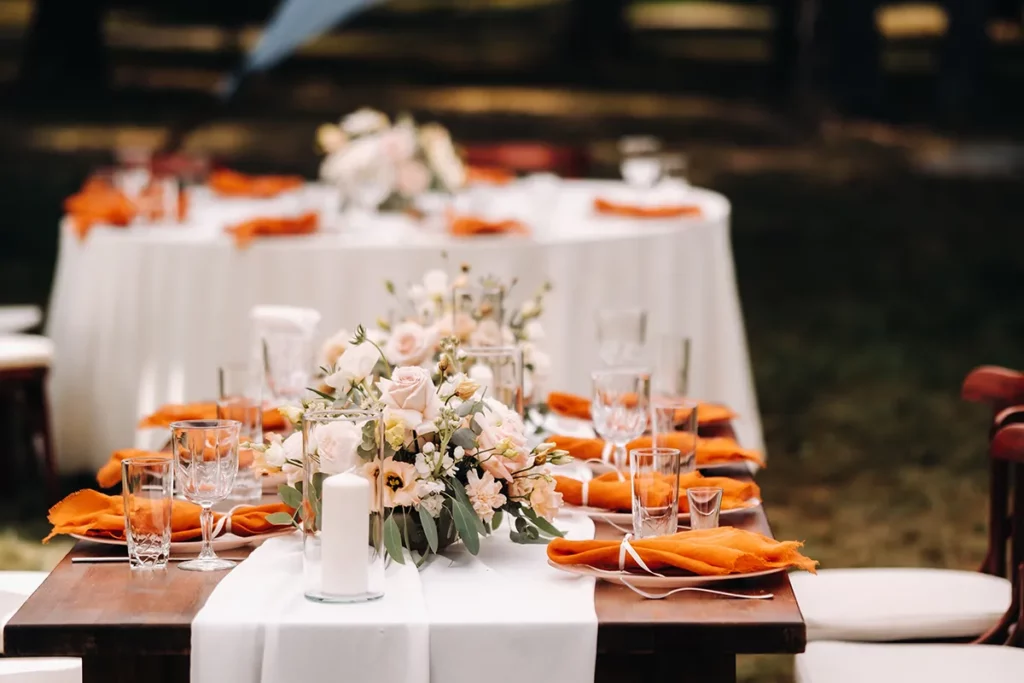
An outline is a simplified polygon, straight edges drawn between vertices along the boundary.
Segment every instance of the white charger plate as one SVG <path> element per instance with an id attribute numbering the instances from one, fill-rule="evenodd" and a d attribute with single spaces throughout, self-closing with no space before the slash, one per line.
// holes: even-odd
<path id="1" fill-rule="evenodd" d="M 714 576 L 675 575 L 655 576 L 650 574 L 625 571 L 611 571 L 598 569 L 587 565 L 564 565 L 548 560 L 548 564 L 558 570 L 573 574 L 591 577 L 623 585 L 627 582 L 632 586 L 638 588 L 652 588 L 669 589 L 700 586 L 716 583 L 754 578 L 786 571 L 785 567 L 742 574 L 733 574 Z"/>
<path id="2" fill-rule="evenodd" d="M 243 537 L 232 534 L 224 534 L 213 539 L 212 545 L 215 552 L 240 548 L 252 544 L 257 544 L 274 537 L 294 533 L 294 528 L 286 528 L 280 530 L 252 536 Z M 198 554 L 202 548 L 202 541 L 189 541 L 187 542 L 171 542 L 170 549 L 171 554 Z M 69 534 L 74 538 L 104 545 L 126 547 L 126 541 L 93 537 L 77 534 Z"/>
<path id="3" fill-rule="evenodd" d="M 632 512 L 615 512 L 593 507 L 577 506 L 566 504 L 562 507 L 568 511 L 577 512 L 585 515 L 596 521 L 603 521 L 614 525 L 632 527 Z M 720 512 L 720 520 L 725 521 L 747 514 L 762 506 L 761 498 L 753 498 L 748 501 L 748 506 L 740 508 L 724 509 Z M 679 513 L 678 518 L 680 523 L 689 523 L 690 519 L 689 513 Z"/>

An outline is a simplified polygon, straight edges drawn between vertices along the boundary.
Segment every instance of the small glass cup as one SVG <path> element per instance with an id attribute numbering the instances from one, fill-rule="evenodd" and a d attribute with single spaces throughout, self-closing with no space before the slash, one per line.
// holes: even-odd
<path id="1" fill-rule="evenodd" d="M 480 385 L 483 395 L 494 398 L 518 414 L 522 417 L 525 411 L 523 381 L 524 383 L 524 369 L 523 352 L 521 348 L 510 346 L 498 346 L 496 347 L 465 347 L 460 350 L 461 366 L 471 380 Z"/>
<path id="2" fill-rule="evenodd" d="M 723 489 L 715 487 L 695 487 L 687 489 L 687 496 L 690 519 L 690 526 L 692 530 L 717 528 L 719 524 L 719 519 L 723 494 Z"/>
<path id="3" fill-rule="evenodd" d="M 638 539 L 675 534 L 678 528 L 679 498 L 680 450 L 672 448 L 656 448 L 631 449 L 630 454 L 631 494 L 633 523 L 633 536 Z"/>
<path id="4" fill-rule="evenodd" d="M 649 420 L 650 374 L 646 369 L 611 369 L 592 372 L 593 390 L 591 412 L 595 431 L 606 441 L 612 444 L 611 462 L 620 472 L 628 468 L 626 444 L 645 433 Z"/>
<path id="5" fill-rule="evenodd" d="M 171 512 L 174 484 L 174 464 L 172 458 L 154 457 L 139 457 L 122 460 L 122 490 L 127 548 L 131 570 L 165 569 L 169 559 L 171 536 Z"/>
<path id="6" fill-rule="evenodd" d="M 213 506 L 227 497 L 231 493 L 238 468 L 239 439 L 240 423 L 232 420 L 193 420 L 175 422 L 170 425 L 172 447 L 179 489 L 187 500 L 200 505 L 203 546 L 197 558 L 178 565 L 181 570 L 202 571 L 212 571 L 228 569 L 235 566 L 234 562 L 218 558 L 212 547 L 212 534 L 214 519 Z"/>
<path id="7" fill-rule="evenodd" d="M 638 308 L 602 309 L 596 313 L 596 330 L 600 357 L 606 366 L 611 367 L 633 365 L 641 361 L 646 341 L 647 327 L 647 311 Z"/>
<path id="8" fill-rule="evenodd" d="M 696 470 L 696 448 L 698 432 L 697 412 L 698 408 L 697 402 L 687 398 L 656 395 L 651 398 L 651 430 L 653 446 L 678 447 L 681 452 L 681 462 L 680 469 L 683 474 Z"/>
<path id="9" fill-rule="evenodd" d="M 260 375 L 247 364 L 228 364 L 218 368 L 218 381 L 219 397 L 217 403 L 217 418 L 221 420 L 234 420 L 240 423 L 239 440 L 243 443 L 263 444 L 262 417 L 262 385 Z M 232 504 L 258 504 L 262 496 L 262 484 L 255 466 L 255 452 L 250 448 L 240 448 L 238 472 L 232 491 L 228 499 Z"/>
<path id="10" fill-rule="evenodd" d="M 620 171 L 623 179 L 628 185 L 641 190 L 648 190 L 654 187 L 661 178 L 663 172 L 662 168 L 661 143 L 657 138 L 650 136 L 629 136 L 621 138 L 618 145 L 621 159 L 620 164 Z"/>
<path id="11" fill-rule="evenodd" d="M 652 391 L 657 394 L 669 396 L 686 396 L 689 392 L 689 379 L 691 348 L 691 338 L 683 336 L 665 335 L 658 339 L 656 346 L 652 382 Z"/>

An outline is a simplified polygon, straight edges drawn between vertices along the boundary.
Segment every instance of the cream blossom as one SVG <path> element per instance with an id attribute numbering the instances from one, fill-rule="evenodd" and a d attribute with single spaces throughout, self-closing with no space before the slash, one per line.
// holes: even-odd
<path id="1" fill-rule="evenodd" d="M 449 133 L 445 128 L 437 124 L 425 124 L 419 129 L 420 142 L 428 163 L 433 169 L 447 190 L 452 191 L 464 186 L 466 179 L 465 167 L 456 152 Z"/>
<path id="2" fill-rule="evenodd" d="M 382 462 L 383 492 L 383 507 L 410 506 L 415 505 L 418 501 L 416 494 L 416 470 L 412 464 L 401 462 L 389 457 Z"/>
<path id="3" fill-rule="evenodd" d="M 343 132 L 339 126 L 332 124 L 324 124 L 319 126 L 316 132 L 316 137 L 319 147 L 326 153 L 332 153 L 337 151 L 344 147 L 348 140 L 348 136 Z"/>
<path id="4" fill-rule="evenodd" d="M 390 414 L 422 434 L 434 430 L 433 422 L 437 418 L 442 406 L 428 371 L 418 366 L 406 366 L 395 369 L 390 380 L 381 378 L 377 383 L 381 393 L 381 398 L 386 410 L 390 409 Z"/>
<path id="5" fill-rule="evenodd" d="M 527 339 L 533 342 L 539 341 L 544 339 L 545 335 L 543 327 L 539 321 L 535 320 L 531 320 L 524 325 L 523 331 Z"/>
<path id="6" fill-rule="evenodd" d="M 399 122 L 391 128 L 380 134 L 381 147 L 383 154 L 391 161 L 400 164 L 411 159 L 415 153 L 417 144 L 415 127 L 409 119 Z M 423 166 L 417 162 L 418 165 Z"/>
<path id="7" fill-rule="evenodd" d="M 420 499 L 419 507 L 426 510 L 432 517 L 437 518 L 439 517 L 444 505 L 444 498 L 440 495 L 431 495 Z"/>
<path id="8" fill-rule="evenodd" d="M 315 446 L 306 444 L 315 448 L 319 458 L 321 471 L 327 474 L 337 474 L 350 470 L 359 464 L 360 460 L 358 450 L 362 440 L 362 430 L 356 423 L 345 421 L 334 421 L 316 425 L 311 431 L 314 436 Z"/>
<path id="9" fill-rule="evenodd" d="M 285 451 L 282 442 L 282 438 L 280 434 L 272 433 L 267 435 L 267 439 L 268 445 L 263 454 L 263 461 L 267 466 L 279 469 L 285 464 L 286 458 Z"/>
<path id="10" fill-rule="evenodd" d="M 436 327 L 439 339 L 445 337 L 454 336 L 464 342 L 470 339 L 477 326 L 476 322 L 471 315 L 460 311 L 453 316 L 449 315 L 442 316 L 438 321 Z"/>
<path id="11" fill-rule="evenodd" d="M 386 357 L 392 364 L 401 366 L 422 364 L 433 353 L 435 344 L 433 331 L 414 322 L 406 321 L 395 326 L 383 349 Z"/>
<path id="12" fill-rule="evenodd" d="M 485 472 L 482 478 L 477 474 L 476 470 L 470 470 L 467 475 L 466 492 L 478 517 L 489 524 L 494 515 L 494 510 L 506 504 L 506 498 L 501 492 L 501 486 L 490 472 Z"/>
<path id="13" fill-rule="evenodd" d="M 323 367 L 330 368 L 334 367 L 338 359 L 348 347 L 352 338 L 352 334 L 348 331 L 344 329 L 337 332 L 325 341 L 321 348 L 320 362 Z"/>
<path id="14" fill-rule="evenodd" d="M 449 278 L 445 271 L 438 269 L 433 269 L 424 274 L 423 281 L 423 288 L 428 295 L 435 298 L 442 298 L 448 295 L 449 289 Z"/>
<path id="15" fill-rule="evenodd" d="M 495 321 L 490 319 L 486 319 L 479 322 L 469 339 L 472 346 L 485 347 L 496 347 L 503 345 L 503 335 L 500 325 Z"/>
<path id="16" fill-rule="evenodd" d="M 388 128 L 390 124 L 388 117 L 383 113 L 373 109 L 363 107 L 341 119 L 340 129 L 350 136 L 357 136 L 371 134 Z"/>
<path id="17" fill-rule="evenodd" d="M 540 314 L 540 306 L 536 300 L 532 299 L 523 303 L 520 309 L 520 313 L 523 318 L 533 318 Z"/>
<path id="18" fill-rule="evenodd" d="M 348 348 L 341 356 L 335 368 L 335 372 L 323 380 L 326 384 L 343 392 L 348 392 L 354 384 L 358 384 L 370 375 L 380 356 L 378 349 L 373 344 L 365 342 L 356 346 Z"/>
<path id="19" fill-rule="evenodd" d="M 304 410 L 301 405 L 289 404 L 278 406 L 277 411 L 293 424 L 297 424 L 301 420 Z"/>
<path id="20" fill-rule="evenodd" d="M 538 514 L 549 521 L 553 520 L 562 504 L 563 495 L 556 491 L 555 481 L 550 476 L 532 477 L 534 481 L 529 500 L 530 507 Z"/>

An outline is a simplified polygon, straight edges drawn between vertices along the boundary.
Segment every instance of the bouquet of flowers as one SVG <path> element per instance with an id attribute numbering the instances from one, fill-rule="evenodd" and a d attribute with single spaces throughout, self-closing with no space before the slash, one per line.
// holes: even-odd
<path id="1" fill-rule="evenodd" d="M 322 476 L 354 470 L 376 483 L 383 479 L 383 499 L 373 501 L 374 511 L 384 515 L 384 545 L 395 560 L 403 563 L 403 547 L 421 560 L 459 539 L 473 555 L 479 551 L 480 537 L 494 532 L 508 515 L 511 540 L 521 543 L 546 542 L 562 533 L 551 523 L 563 501 L 548 467 L 571 459 L 551 442 L 529 447 L 523 419 L 513 410 L 490 396 L 461 370 L 458 339 L 447 335 L 440 341 L 437 362 L 423 363 L 432 353 L 426 348 L 414 354 L 412 345 L 378 343 L 360 326 L 348 344 L 341 350 L 324 380 L 327 391 L 316 391 L 317 397 L 281 411 L 301 429 L 305 411 L 350 408 L 381 410 L 383 425 L 364 429 L 344 422 L 311 426 L 304 457 L 316 459 L 319 477 L 312 477 L 312 491 L 302 492 L 303 438 L 300 430 L 285 439 L 271 434 L 262 456 L 266 464 L 284 470 L 290 481 L 279 488 L 283 499 L 295 508 L 298 520 L 317 513 Z M 404 349 L 402 361 L 394 364 L 395 348 Z"/>
<path id="2" fill-rule="evenodd" d="M 452 192 L 465 185 L 466 169 L 456 151 L 449 133 L 443 126 L 435 123 L 417 125 L 410 116 L 401 116 L 393 123 L 381 112 L 365 108 L 346 116 L 337 124 L 322 124 L 317 131 L 318 145 L 325 155 L 320 168 L 320 176 L 324 181 L 339 187 L 345 198 L 370 208 L 405 209 L 418 196 L 430 190 Z"/>

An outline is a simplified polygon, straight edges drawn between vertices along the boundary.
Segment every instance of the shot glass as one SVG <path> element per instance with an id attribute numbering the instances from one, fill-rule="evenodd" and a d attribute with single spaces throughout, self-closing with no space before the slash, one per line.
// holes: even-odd
<path id="1" fill-rule="evenodd" d="M 160 569 L 166 567 L 170 554 L 174 461 L 168 457 L 139 457 L 122 460 L 123 501 L 127 547 L 130 566 L 132 570 L 143 570 Z"/>
<path id="2" fill-rule="evenodd" d="M 718 528 L 723 493 L 723 489 L 715 487 L 695 487 L 687 489 L 687 495 L 690 517 L 690 526 L 691 530 Z"/>
<path id="3" fill-rule="evenodd" d="M 648 448 L 630 450 L 631 494 L 633 525 L 633 536 L 638 539 L 675 534 L 678 526 L 678 508 L 680 452 L 677 448 Z"/>
<path id="4" fill-rule="evenodd" d="M 652 445 L 658 447 L 678 448 L 680 452 L 680 472 L 685 474 L 696 470 L 696 450 L 698 426 L 697 415 L 697 402 L 686 398 L 659 395 L 651 397 L 651 423 Z"/>
<path id="5" fill-rule="evenodd" d="M 218 378 L 219 396 L 217 404 L 217 420 L 233 420 L 240 423 L 239 438 L 241 444 L 263 442 L 262 417 L 262 377 L 251 366 L 244 364 L 231 364 L 218 367 Z M 239 450 L 238 471 L 232 491 L 226 500 L 232 505 L 243 504 L 259 504 L 262 494 L 262 484 L 255 466 L 255 454 L 253 450 L 242 445 Z"/>

